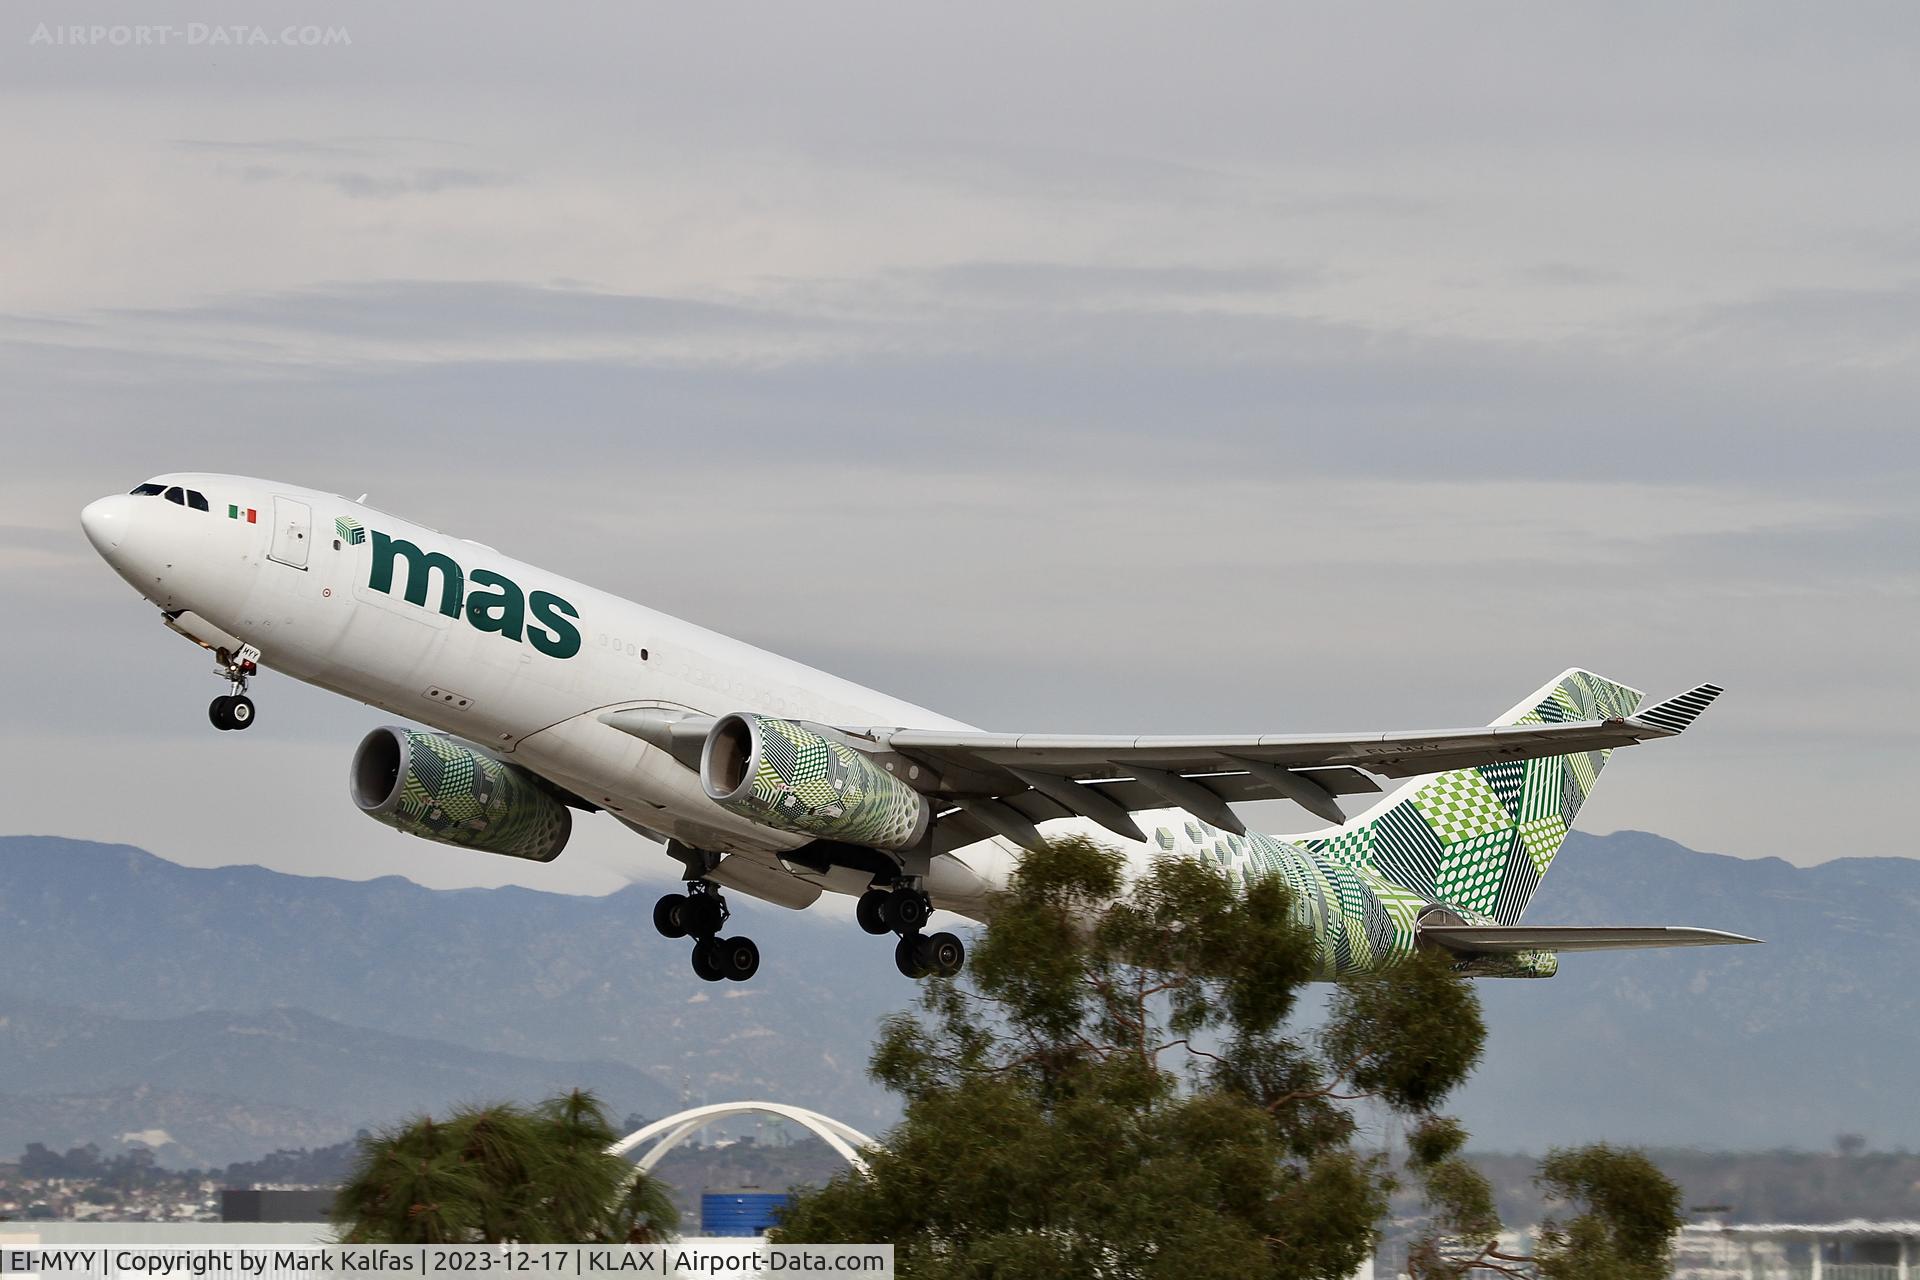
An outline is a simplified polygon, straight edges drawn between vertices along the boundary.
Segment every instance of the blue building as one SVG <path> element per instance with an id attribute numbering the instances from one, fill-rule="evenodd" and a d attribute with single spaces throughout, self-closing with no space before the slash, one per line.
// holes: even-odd
<path id="1" fill-rule="evenodd" d="M 761 1191 L 757 1189 L 706 1191 L 701 1197 L 701 1230 L 703 1235 L 713 1237 L 750 1237 L 762 1235 L 777 1224 L 777 1215 L 790 1201 L 790 1193 Z"/>

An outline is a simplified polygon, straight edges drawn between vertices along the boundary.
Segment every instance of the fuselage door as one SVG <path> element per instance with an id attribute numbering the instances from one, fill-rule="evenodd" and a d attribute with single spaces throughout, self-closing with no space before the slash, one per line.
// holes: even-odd
<path id="1" fill-rule="evenodd" d="M 269 558 L 277 562 L 305 570 L 308 564 L 311 527 L 311 511 L 308 504 L 285 497 L 275 496 L 274 501 L 274 521 Z"/>

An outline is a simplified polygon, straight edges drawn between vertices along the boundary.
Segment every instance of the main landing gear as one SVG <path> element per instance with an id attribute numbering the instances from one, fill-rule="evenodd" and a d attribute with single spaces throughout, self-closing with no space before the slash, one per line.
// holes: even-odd
<path id="1" fill-rule="evenodd" d="M 915 979 L 933 976 L 953 977 L 964 967 L 965 948 L 958 936 L 945 931 L 928 936 L 919 932 L 930 917 L 932 906 L 926 891 L 906 882 L 891 889 L 869 889 L 858 901 L 855 914 L 863 931 L 877 936 L 891 932 L 900 935 L 895 950 L 896 966 L 904 976 Z"/>
<path id="2" fill-rule="evenodd" d="M 214 698 L 209 708 L 209 718 L 214 728 L 221 730 L 243 730 L 251 726 L 255 718 L 255 704 L 246 694 L 249 678 L 257 673 L 258 650 L 248 645 L 236 656 L 221 648 L 217 654 L 218 670 L 229 682 L 230 693 Z"/>
<path id="3" fill-rule="evenodd" d="M 726 938 L 717 936 L 731 914 L 724 897 L 705 880 L 688 881 L 688 893 L 664 895 L 654 906 L 653 925 L 664 938 L 693 937 L 692 966 L 696 975 L 706 981 L 745 981 L 756 974 L 760 960 L 757 945 L 745 936 Z"/>

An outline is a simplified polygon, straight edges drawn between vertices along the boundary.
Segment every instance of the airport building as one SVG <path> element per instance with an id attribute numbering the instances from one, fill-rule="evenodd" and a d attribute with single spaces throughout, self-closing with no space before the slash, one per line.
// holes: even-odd
<path id="1" fill-rule="evenodd" d="M 1824 1224 L 1733 1224 L 1710 1222 L 1683 1227 L 1673 1255 L 1675 1280 L 1920 1280 L 1920 1221 L 1875 1222 L 1851 1220 Z"/>

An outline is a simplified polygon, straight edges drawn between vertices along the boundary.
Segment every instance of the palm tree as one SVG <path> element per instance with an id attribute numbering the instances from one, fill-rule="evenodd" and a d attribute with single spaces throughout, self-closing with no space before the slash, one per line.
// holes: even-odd
<path id="1" fill-rule="evenodd" d="M 346 1242 L 449 1243 L 474 1239 L 484 1187 L 478 1172 L 468 1166 L 454 1145 L 449 1128 L 424 1115 L 412 1123 L 362 1139 L 360 1158 L 353 1175 L 336 1196 L 333 1214 Z"/>
<path id="2" fill-rule="evenodd" d="M 679 1221 L 679 1212 L 662 1182 L 649 1174 L 631 1170 L 626 1188 L 617 1205 L 611 1221 L 612 1230 L 606 1242 L 633 1244 L 664 1243 L 673 1237 Z"/>
<path id="3" fill-rule="evenodd" d="M 608 1151 L 617 1137 L 600 1102 L 589 1091 L 575 1090 L 527 1109 L 509 1104 L 462 1108 L 443 1123 L 424 1116 L 363 1139 L 354 1169 L 335 1199 L 334 1223 L 345 1243 L 428 1243 L 492 1242 L 557 1243 L 646 1243 L 670 1238 L 679 1216 L 662 1184 Z"/>

